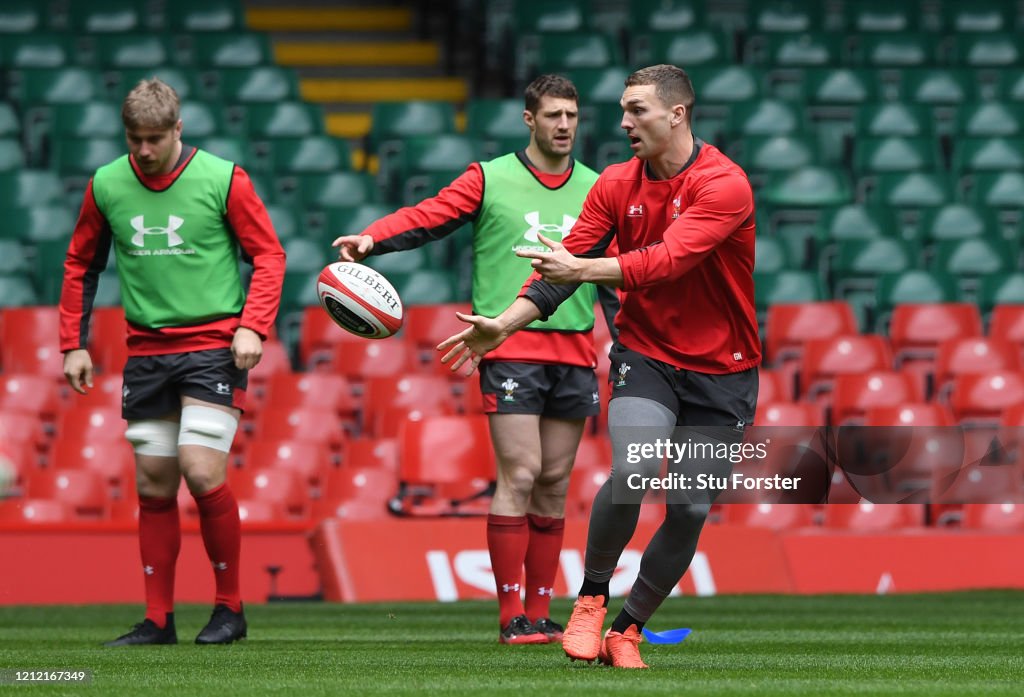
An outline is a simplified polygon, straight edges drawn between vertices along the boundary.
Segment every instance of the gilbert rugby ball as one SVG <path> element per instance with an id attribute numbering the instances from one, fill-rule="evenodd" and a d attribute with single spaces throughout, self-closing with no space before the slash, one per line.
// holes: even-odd
<path id="1" fill-rule="evenodd" d="M 395 334 L 402 326 L 404 314 L 403 305 L 394 287 L 377 271 L 362 264 L 351 262 L 336 262 L 328 265 L 320 274 L 317 281 L 317 294 L 321 305 L 335 323 L 350 333 L 369 339 L 382 339 Z"/>

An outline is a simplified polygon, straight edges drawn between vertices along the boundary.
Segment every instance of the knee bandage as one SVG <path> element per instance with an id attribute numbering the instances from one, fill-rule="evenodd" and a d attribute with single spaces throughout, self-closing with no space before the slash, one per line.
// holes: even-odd
<path id="1" fill-rule="evenodd" d="M 170 421 L 150 419 L 144 420 L 130 421 L 125 433 L 125 437 L 131 444 L 136 454 L 141 455 L 167 457 L 176 457 L 179 434 L 179 424 Z"/>
<path id="2" fill-rule="evenodd" d="M 238 422 L 234 415 L 228 412 L 208 407 L 197 405 L 189 405 L 182 408 L 180 430 L 177 441 L 177 445 L 198 445 L 214 449 L 225 453 L 230 451 L 234 436 L 238 426 Z"/>

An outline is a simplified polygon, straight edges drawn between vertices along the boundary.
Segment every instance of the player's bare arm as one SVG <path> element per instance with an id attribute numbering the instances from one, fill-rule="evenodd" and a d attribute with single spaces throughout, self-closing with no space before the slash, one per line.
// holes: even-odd
<path id="1" fill-rule="evenodd" d="M 359 235 L 354 235 L 342 236 L 335 239 L 331 246 L 338 248 L 339 257 L 342 261 L 353 262 L 358 262 L 365 258 L 372 250 L 374 246 L 374 241 L 372 237 L 368 235 L 363 234 Z"/>
<path id="2" fill-rule="evenodd" d="M 472 325 L 465 330 L 446 339 L 437 346 L 438 351 L 447 351 L 442 358 L 442 364 L 452 361 L 451 370 L 455 372 L 468 361 L 471 365 L 465 376 L 472 375 L 485 354 L 501 345 L 507 338 L 520 329 L 540 318 L 541 313 L 533 302 L 525 298 L 517 298 L 509 307 L 496 318 L 455 313 L 459 319 Z"/>
<path id="3" fill-rule="evenodd" d="M 77 392 L 81 394 L 86 394 L 86 387 L 93 388 L 93 363 L 87 350 L 83 349 L 68 350 L 64 355 L 63 372 L 70 386 Z"/>
<path id="4" fill-rule="evenodd" d="M 529 250 L 520 250 L 516 252 L 518 256 L 533 259 L 531 264 L 546 282 L 556 284 L 567 284 L 587 282 L 621 288 L 623 281 L 622 271 L 617 258 L 602 258 L 592 259 L 576 257 L 561 244 L 538 234 L 538 239 L 551 249 L 548 253 Z"/>
<path id="5" fill-rule="evenodd" d="M 262 340 L 258 334 L 252 330 L 244 327 L 239 327 L 236 331 L 232 342 L 231 349 L 236 367 L 240 369 L 253 369 L 258 363 L 262 356 Z"/>

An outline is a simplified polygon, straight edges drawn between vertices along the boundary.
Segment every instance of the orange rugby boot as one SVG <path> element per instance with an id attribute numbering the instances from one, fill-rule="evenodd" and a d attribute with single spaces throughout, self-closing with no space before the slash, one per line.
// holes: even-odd
<path id="1" fill-rule="evenodd" d="M 601 634 L 603 623 L 607 610 L 604 606 L 605 596 L 578 596 L 562 638 L 563 648 L 569 659 L 591 661 L 598 657 L 601 646 Z"/>
<path id="2" fill-rule="evenodd" d="M 601 663 L 619 668 L 638 669 L 645 669 L 650 667 L 640 658 L 639 647 L 642 637 L 635 624 L 632 624 L 622 633 L 609 629 L 605 636 L 600 650 L 599 659 Z"/>

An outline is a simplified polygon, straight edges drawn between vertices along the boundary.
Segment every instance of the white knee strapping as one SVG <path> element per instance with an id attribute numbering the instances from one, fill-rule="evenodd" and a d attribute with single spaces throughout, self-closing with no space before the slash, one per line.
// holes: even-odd
<path id="1" fill-rule="evenodd" d="M 150 419 L 144 420 L 130 421 L 125 433 L 126 438 L 131 444 L 136 454 L 141 455 L 169 457 L 176 457 L 179 434 L 179 424 L 170 421 Z"/>
<path id="2" fill-rule="evenodd" d="M 189 405 L 182 408 L 180 430 L 177 441 L 177 445 L 198 445 L 229 453 L 238 424 L 238 422 L 233 414 L 210 407 L 195 405 Z"/>

